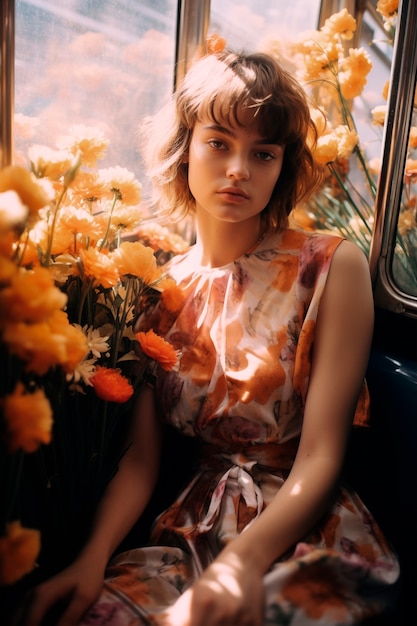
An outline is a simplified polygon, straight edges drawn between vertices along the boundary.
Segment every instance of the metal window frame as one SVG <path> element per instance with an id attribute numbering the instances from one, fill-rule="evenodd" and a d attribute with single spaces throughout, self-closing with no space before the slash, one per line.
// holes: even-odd
<path id="1" fill-rule="evenodd" d="M 12 163 L 13 153 L 13 127 L 14 105 L 14 81 L 15 33 L 15 4 L 14 0 L 1 0 L 0 7 L 0 167 L 4 167 Z"/>
<path id="2" fill-rule="evenodd" d="M 394 282 L 391 269 L 394 254 L 403 183 L 404 172 L 417 76 L 417 2 L 413 0 L 402 0 L 399 6 L 398 23 L 394 45 L 389 94 L 387 108 L 387 117 L 384 131 L 382 163 L 375 203 L 375 221 L 370 249 L 369 263 L 374 284 L 375 304 L 381 308 L 413 317 L 417 317 L 417 298 L 402 291 Z"/>

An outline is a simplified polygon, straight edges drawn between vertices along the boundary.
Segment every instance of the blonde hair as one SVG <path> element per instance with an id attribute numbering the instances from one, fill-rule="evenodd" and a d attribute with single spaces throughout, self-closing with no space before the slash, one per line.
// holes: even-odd
<path id="1" fill-rule="evenodd" d="M 262 212 L 265 228 L 270 231 L 284 228 L 288 222 L 288 215 L 296 204 L 308 197 L 322 180 L 323 170 L 314 160 L 308 144 L 316 140 L 317 133 L 311 117 L 305 94 L 300 84 L 269 55 L 262 53 L 244 54 L 225 51 L 217 54 L 207 55 L 193 64 L 169 102 L 154 116 L 146 121 L 142 129 L 146 140 L 144 156 L 150 178 L 154 187 L 153 198 L 160 214 L 180 219 L 195 209 L 195 201 L 189 189 L 187 156 L 194 126 L 197 121 L 207 117 L 215 123 L 225 122 L 232 125 L 245 126 L 250 111 L 250 123 L 256 123 L 262 136 L 270 138 L 272 143 L 285 146 L 282 170 L 268 204 Z"/>

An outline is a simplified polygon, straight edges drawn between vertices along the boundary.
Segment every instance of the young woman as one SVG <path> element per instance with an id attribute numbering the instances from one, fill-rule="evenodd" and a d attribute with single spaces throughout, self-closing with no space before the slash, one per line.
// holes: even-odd
<path id="1" fill-rule="evenodd" d="M 366 257 L 351 243 L 333 235 L 305 233 L 288 227 L 289 212 L 312 192 L 322 176 L 309 150 L 315 136 L 303 90 L 272 58 L 262 54 L 235 54 L 227 51 L 205 57 L 194 64 L 171 102 L 149 124 L 147 156 L 159 206 L 166 214 L 195 214 L 196 243 L 166 267 L 183 292 L 182 302 L 174 316 L 159 305 L 142 315 L 137 327 L 162 333 L 182 354 L 178 371 L 158 374 L 154 387 L 147 386 L 138 399 L 132 427 L 131 444 L 99 508 L 90 540 L 72 565 L 36 590 L 27 621 L 30 626 L 41 624 L 48 609 L 59 601 L 65 604 L 58 624 L 155 624 L 168 626 L 355 624 L 384 610 L 398 576 L 398 563 L 368 510 L 355 493 L 338 484 L 352 422 L 366 422 L 367 394 L 364 379 L 373 328 L 373 298 Z M 148 503 L 158 475 L 162 422 L 201 441 L 200 462 L 194 477 L 174 503 L 155 522 L 150 546 L 127 551 L 107 563 Z"/>

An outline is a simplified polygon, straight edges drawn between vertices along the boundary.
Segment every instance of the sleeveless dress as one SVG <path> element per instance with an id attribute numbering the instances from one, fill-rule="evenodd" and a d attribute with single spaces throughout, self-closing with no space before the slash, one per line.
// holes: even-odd
<path id="1" fill-rule="evenodd" d="M 143 329 L 151 327 L 183 352 L 178 372 L 161 373 L 156 382 L 156 395 L 162 419 L 184 434 L 201 440 L 201 460 L 197 473 L 175 502 L 154 523 L 150 545 L 119 554 L 108 567 L 105 587 L 97 603 L 85 615 L 83 624 L 128 626 L 161 623 L 161 615 L 194 582 L 225 545 L 261 514 L 285 481 L 294 460 L 301 431 L 318 310 L 334 252 L 343 239 L 333 235 L 305 233 L 291 229 L 265 237 L 253 249 L 234 262 L 216 269 L 201 268 L 196 261 L 193 248 L 169 262 L 169 272 L 183 291 L 184 300 L 175 314 L 158 305 L 143 320 Z M 274 563 L 264 578 L 266 605 L 263 625 L 354 625 L 384 610 L 400 573 L 397 558 L 371 515 L 356 493 L 341 485 L 329 511 L 304 539 Z M 365 382 L 353 423 L 365 426 L 369 405 Z"/>

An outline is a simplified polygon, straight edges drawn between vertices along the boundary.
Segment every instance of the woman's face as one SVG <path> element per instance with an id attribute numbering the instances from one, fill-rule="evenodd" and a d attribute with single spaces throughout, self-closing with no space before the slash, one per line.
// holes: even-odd
<path id="1" fill-rule="evenodd" d="M 269 202 L 282 168 L 285 147 L 272 142 L 270 138 L 260 136 L 258 126 L 253 121 L 248 125 L 243 127 L 224 122 L 220 125 L 207 118 L 195 123 L 188 153 L 188 180 L 191 192 L 195 199 L 197 212 L 204 211 L 215 220 L 238 223 L 259 216 Z"/>

